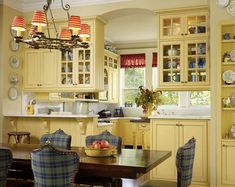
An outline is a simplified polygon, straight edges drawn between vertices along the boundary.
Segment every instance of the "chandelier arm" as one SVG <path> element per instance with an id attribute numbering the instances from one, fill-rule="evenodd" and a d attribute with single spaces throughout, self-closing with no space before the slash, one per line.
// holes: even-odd
<path id="1" fill-rule="evenodd" d="M 49 6 L 49 10 L 50 12 L 51 18 L 53 25 L 54 28 L 56 33 L 56 38 L 58 38 L 58 34 L 59 36 L 58 31 L 55 24 L 55 20 L 52 13 L 51 8 Z M 49 28 L 48 29 L 49 31 Z"/>
<path id="2" fill-rule="evenodd" d="M 63 10 L 67 12 L 67 16 L 69 20 L 70 16 L 69 13 L 70 7 L 70 5 L 69 4 L 65 4 L 65 7 L 63 1 L 64 0 L 61 0 L 61 5 Z"/>

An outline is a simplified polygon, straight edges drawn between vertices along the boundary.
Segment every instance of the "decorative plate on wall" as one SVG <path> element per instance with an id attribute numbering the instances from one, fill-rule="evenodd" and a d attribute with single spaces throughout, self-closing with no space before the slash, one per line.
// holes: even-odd
<path id="1" fill-rule="evenodd" d="M 8 91 L 8 98 L 11 100 L 16 100 L 18 96 L 18 89 L 15 87 L 10 87 Z"/>
<path id="2" fill-rule="evenodd" d="M 217 0 L 217 5 L 220 7 L 224 7 L 228 6 L 229 2 L 229 0 Z"/>
<path id="3" fill-rule="evenodd" d="M 227 8 L 227 11 L 230 15 L 235 16 L 235 2 L 234 1 L 232 2 L 231 3 Z"/>
<path id="4" fill-rule="evenodd" d="M 13 72 L 11 72 L 8 77 L 9 83 L 13 85 L 17 85 L 19 82 L 20 81 L 19 76 L 17 73 Z"/>
<path id="5" fill-rule="evenodd" d="M 14 41 L 16 40 L 12 39 L 10 42 L 10 49 L 15 52 L 19 50 L 19 44 Z"/>
<path id="6" fill-rule="evenodd" d="M 14 69 L 15 69 L 19 68 L 20 64 L 20 61 L 18 57 L 13 55 L 14 56 L 11 56 L 9 60 L 10 66 Z"/>

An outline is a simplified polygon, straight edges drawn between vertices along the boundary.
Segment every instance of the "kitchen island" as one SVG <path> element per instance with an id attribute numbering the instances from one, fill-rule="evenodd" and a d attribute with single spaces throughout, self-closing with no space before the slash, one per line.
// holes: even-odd
<path id="1" fill-rule="evenodd" d="M 72 140 L 71 145 L 74 146 L 85 146 L 85 136 L 93 134 L 96 127 L 98 119 L 98 115 L 81 115 L 59 114 L 48 115 L 42 114 L 36 114 L 32 115 L 22 114 L 5 114 L 5 123 L 3 137 L 3 141 L 7 143 L 7 132 L 14 131 L 27 131 L 31 133 L 31 143 L 39 143 L 39 139 L 43 134 L 55 132 L 56 130 L 61 129 L 72 136 Z"/>

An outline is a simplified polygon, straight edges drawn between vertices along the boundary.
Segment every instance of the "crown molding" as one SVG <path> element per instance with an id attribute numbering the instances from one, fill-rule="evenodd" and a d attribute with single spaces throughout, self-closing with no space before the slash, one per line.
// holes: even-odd
<path id="1" fill-rule="evenodd" d="M 30 12 L 38 9 L 42 9 L 43 5 L 47 4 L 46 3 L 45 0 L 37 0 L 37 2 L 30 0 L 0 0 L 0 4 L 4 4 L 9 6 L 13 8 L 22 12 Z M 83 6 L 93 5 L 104 4 L 116 3 L 120 2 L 131 1 L 129 0 L 64 0 L 64 4 L 68 4 L 72 7 Z M 52 9 L 57 9 L 61 8 L 61 1 L 59 0 L 55 1 L 54 1 L 51 6 Z"/>

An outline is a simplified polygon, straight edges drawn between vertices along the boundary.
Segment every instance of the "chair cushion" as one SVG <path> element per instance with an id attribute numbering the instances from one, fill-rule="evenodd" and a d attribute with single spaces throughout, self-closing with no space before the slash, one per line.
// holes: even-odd
<path id="1" fill-rule="evenodd" d="M 91 135 L 86 137 L 86 146 L 89 146 L 90 145 L 95 141 L 105 140 L 109 142 L 109 144 L 110 144 L 117 147 L 118 151 L 122 150 L 121 149 L 122 141 L 121 137 L 115 136 L 113 135 L 108 131 L 107 130 L 97 135 Z"/>
<path id="2" fill-rule="evenodd" d="M 193 171 L 193 167 L 195 152 L 195 138 L 191 138 L 184 146 L 180 147 L 177 151 L 176 160 L 176 164 L 178 176 L 178 181 L 181 185 L 183 187 L 190 185 L 191 183 Z"/>
<path id="3" fill-rule="evenodd" d="M 76 152 L 75 152 L 68 150 L 57 149 L 50 144 L 45 144 L 42 148 L 35 150 L 32 151 L 31 156 L 32 157 L 31 161 L 32 169 L 34 174 L 36 187 L 46 186 L 47 187 L 66 187 L 73 186 L 75 174 L 77 173 L 78 169 L 79 157 Z"/>
<path id="4" fill-rule="evenodd" d="M 46 134 L 42 135 L 42 137 L 40 139 L 40 144 L 42 145 L 46 143 L 48 141 L 49 141 L 55 146 L 66 149 L 71 149 L 71 136 L 65 133 L 63 130 L 60 129 L 55 132 L 51 134 Z"/>
<path id="5" fill-rule="evenodd" d="M 10 149 L 1 147 L 0 150 L 0 186 L 5 186 L 7 178 L 8 173 L 12 163 L 12 153 Z"/>

